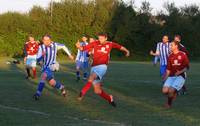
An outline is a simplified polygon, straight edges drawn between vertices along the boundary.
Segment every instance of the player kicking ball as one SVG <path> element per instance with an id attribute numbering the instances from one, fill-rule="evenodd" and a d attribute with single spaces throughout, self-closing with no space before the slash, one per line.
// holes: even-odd
<path id="1" fill-rule="evenodd" d="M 24 51 L 25 55 L 24 60 L 24 64 L 26 64 L 26 70 L 27 74 L 26 79 L 29 79 L 31 76 L 30 69 L 32 69 L 33 77 L 35 80 L 37 76 L 36 73 L 36 59 L 38 51 L 39 46 L 38 42 L 36 42 L 33 36 L 29 35 L 28 40 L 29 41 L 25 43 Z"/>
<path id="2" fill-rule="evenodd" d="M 57 62 L 56 61 L 57 51 L 61 49 L 62 49 L 68 54 L 69 58 L 73 60 L 74 59 L 67 47 L 63 44 L 58 43 L 54 42 L 51 40 L 51 36 L 47 35 L 44 35 L 42 41 L 43 39 L 43 43 L 44 44 L 40 45 L 37 57 L 38 62 L 42 60 L 43 61 L 42 70 L 41 80 L 39 82 L 38 86 L 37 91 L 34 95 L 33 97 L 35 100 L 39 100 L 40 95 L 41 96 L 43 89 L 45 85 L 45 81 L 46 81 L 53 87 L 61 91 L 62 94 L 65 98 L 66 94 L 66 91 L 63 84 L 62 84 L 54 79 L 54 71 L 57 71 L 59 66 Z"/>
<path id="3" fill-rule="evenodd" d="M 169 55 L 168 60 L 166 74 L 163 79 L 166 80 L 163 86 L 162 92 L 168 97 L 167 103 L 165 105 L 166 108 L 170 108 L 172 106 L 172 102 L 176 99 L 177 93 L 183 86 L 185 82 L 186 75 L 185 75 L 187 70 L 189 69 L 189 61 L 187 55 L 183 52 L 179 50 L 179 42 L 175 41 L 172 41 L 171 46 L 171 48 L 172 54 Z"/>
<path id="4" fill-rule="evenodd" d="M 106 93 L 102 88 L 102 80 L 107 71 L 107 67 L 110 57 L 110 53 L 113 48 L 120 50 L 125 52 L 127 57 L 130 55 L 128 50 L 124 47 L 118 44 L 113 42 L 107 41 L 107 34 L 103 33 L 100 33 L 98 36 L 98 40 L 95 41 L 85 46 L 81 46 L 79 42 L 77 44 L 76 42 L 76 47 L 81 50 L 89 50 L 93 49 L 93 61 L 90 74 L 88 80 L 88 81 L 82 89 L 78 98 L 78 100 L 82 100 L 86 93 L 91 87 L 93 84 L 94 92 L 101 97 L 106 100 L 114 107 L 116 107 L 116 105 L 114 101 L 113 96 Z"/>

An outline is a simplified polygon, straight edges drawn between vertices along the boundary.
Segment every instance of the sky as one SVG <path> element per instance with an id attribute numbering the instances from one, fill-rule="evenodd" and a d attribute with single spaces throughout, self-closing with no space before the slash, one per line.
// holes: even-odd
<path id="1" fill-rule="evenodd" d="M 3 13 L 9 11 L 16 11 L 21 13 L 25 13 L 29 11 L 33 6 L 34 5 L 40 5 L 42 7 L 46 8 L 51 0 L 0 0 L 0 13 Z M 153 12 L 155 12 L 159 10 L 163 10 L 163 4 L 168 1 L 170 2 L 174 2 L 178 7 L 181 6 L 187 5 L 194 4 L 194 3 L 200 6 L 200 0 L 145 0 L 151 2 L 150 3 L 152 8 L 153 8 Z M 135 5 L 138 9 L 141 4 L 142 1 L 145 1 L 143 0 L 134 0 Z M 128 3 L 130 3 L 131 0 L 122 0 Z M 60 1 L 58 0 L 53 0 L 56 1 Z"/>

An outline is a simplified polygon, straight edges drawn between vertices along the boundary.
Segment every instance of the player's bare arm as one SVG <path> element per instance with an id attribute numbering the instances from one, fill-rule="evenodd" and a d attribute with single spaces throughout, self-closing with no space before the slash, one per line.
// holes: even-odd
<path id="1" fill-rule="evenodd" d="M 187 68 L 185 68 L 181 70 L 176 72 L 175 75 L 177 76 L 187 71 Z"/>
<path id="2" fill-rule="evenodd" d="M 150 54 L 150 55 L 155 56 L 159 56 L 159 52 L 153 52 L 151 49 Z"/>
<path id="3" fill-rule="evenodd" d="M 130 51 L 124 47 L 123 46 L 119 49 L 127 54 L 124 55 L 127 57 L 131 56 L 130 55 Z"/>
<path id="4" fill-rule="evenodd" d="M 164 82 L 169 76 L 170 74 L 170 70 L 166 70 L 166 73 L 163 77 Z"/>

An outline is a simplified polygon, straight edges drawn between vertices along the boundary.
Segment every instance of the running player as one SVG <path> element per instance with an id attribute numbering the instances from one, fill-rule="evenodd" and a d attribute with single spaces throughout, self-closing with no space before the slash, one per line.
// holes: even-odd
<path id="1" fill-rule="evenodd" d="M 185 74 L 186 72 L 189 68 L 189 61 L 187 55 L 183 52 L 179 50 L 179 42 L 175 41 L 174 40 L 171 44 L 171 46 L 172 54 L 169 55 L 167 67 L 166 73 L 163 79 L 164 80 L 166 80 L 163 86 L 162 93 L 163 91 L 163 94 L 167 95 L 168 99 L 166 104 L 165 105 L 166 108 L 170 108 L 172 105 L 173 99 L 174 101 L 177 95 L 177 92 L 181 89 L 185 82 Z"/>
<path id="2" fill-rule="evenodd" d="M 163 77 L 165 75 L 167 64 L 167 60 L 170 53 L 170 46 L 169 39 L 167 35 L 164 35 L 162 39 L 162 42 L 160 42 L 157 44 L 157 48 L 155 53 L 152 51 L 150 51 L 150 55 L 155 56 L 159 56 L 160 60 L 160 75 Z"/>
<path id="3" fill-rule="evenodd" d="M 25 44 L 24 49 L 25 58 L 24 56 L 24 62 L 26 65 L 26 70 L 27 74 L 26 79 L 30 78 L 31 76 L 30 69 L 32 69 L 32 71 L 34 79 L 37 77 L 36 72 L 36 59 L 39 46 L 38 41 L 37 43 L 32 35 L 29 35 L 28 40 Z"/>
<path id="4" fill-rule="evenodd" d="M 77 81 L 81 80 L 80 79 L 80 70 L 84 71 L 83 72 L 83 80 L 87 80 L 88 75 L 89 61 L 89 55 L 87 49 L 86 51 L 82 51 L 78 49 L 78 52 L 76 58 L 76 73 Z M 86 35 L 83 35 L 82 37 L 82 41 L 80 43 L 81 46 L 86 46 L 88 44 L 87 39 L 88 39 Z"/>
<path id="5" fill-rule="evenodd" d="M 62 95 L 65 97 L 66 95 L 66 91 L 63 84 L 62 84 L 54 79 L 54 73 L 52 73 L 60 68 L 57 67 L 59 67 L 58 63 L 56 61 L 57 51 L 61 49 L 62 49 L 68 54 L 69 58 L 73 60 L 74 59 L 67 47 L 63 44 L 58 43 L 54 42 L 51 40 L 51 36 L 47 35 L 44 35 L 42 41 L 43 39 L 43 43 L 44 44 L 40 45 L 37 57 L 37 60 L 38 62 L 42 60 L 43 61 L 42 70 L 41 80 L 39 82 L 38 86 L 37 91 L 34 95 L 33 97 L 35 100 L 39 100 L 39 96 L 40 97 L 42 92 L 45 85 L 45 81 L 49 81 L 47 82 L 53 87 L 59 90 L 61 90 Z"/>
<path id="6" fill-rule="evenodd" d="M 103 33 L 100 33 L 98 36 L 98 40 L 88 44 L 89 45 L 83 46 L 81 46 L 80 43 L 77 43 L 76 45 L 78 49 L 83 50 L 87 50 L 94 49 L 93 60 L 93 62 L 89 78 L 88 77 L 88 81 L 82 89 L 79 96 L 78 100 L 82 100 L 86 93 L 90 88 L 92 85 L 93 83 L 94 91 L 94 92 L 106 100 L 114 107 L 116 107 L 116 105 L 113 99 L 113 97 L 112 95 L 108 95 L 102 88 L 102 84 L 101 83 L 103 78 L 106 73 L 107 69 L 107 67 L 110 57 L 110 53 L 113 47 L 121 51 L 123 51 L 125 52 L 127 57 L 130 55 L 128 50 L 124 47 L 116 43 L 107 41 L 107 34 Z"/>
<path id="7" fill-rule="evenodd" d="M 187 49 L 185 47 L 181 42 L 181 36 L 177 34 L 177 35 L 174 36 L 174 40 L 178 42 L 179 42 L 179 50 L 185 52 L 188 57 L 189 57 L 189 53 Z M 186 85 L 184 84 L 181 91 L 178 93 L 181 94 L 185 95 L 187 91 Z"/>

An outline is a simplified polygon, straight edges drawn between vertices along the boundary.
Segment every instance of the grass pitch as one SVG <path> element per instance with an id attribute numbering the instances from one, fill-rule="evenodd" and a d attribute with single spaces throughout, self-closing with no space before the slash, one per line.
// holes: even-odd
<path id="1" fill-rule="evenodd" d="M 188 73 L 188 78 L 186 84 L 188 88 L 188 94 L 182 96 L 178 96 L 174 104 L 172 109 L 167 110 L 162 107 L 166 99 L 161 93 L 161 80 L 159 76 L 159 67 L 153 67 L 151 63 L 141 62 L 111 62 L 106 76 L 104 80 L 104 89 L 109 93 L 114 95 L 117 103 L 117 108 L 114 108 L 105 101 L 94 94 L 92 88 L 88 93 L 82 102 L 77 101 L 76 99 L 82 86 L 84 85 L 84 81 L 76 82 L 76 76 L 75 78 L 74 64 L 67 62 L 61 62 L 61 71 L 56 73 L 55 72 L 56 79 L 64 83 L 69 91 L 69 95 L 67 98 L 63 98 L 59 92 L 47 85 L 40 100 L 35 102 L 32 97 L 36 90 L 40 73 L 38 72 L 38 80 L 26 80 L 25 77 L 23 64 L 17 65 L 12 64 L 8 65 L 6 61 L 14 59 L 2 58 L 0 60 L 0 126 L 95 126 L 170 126 L 200 126 L 200 78 L 200 63 L 192 63 L 190 71 Z"/>

